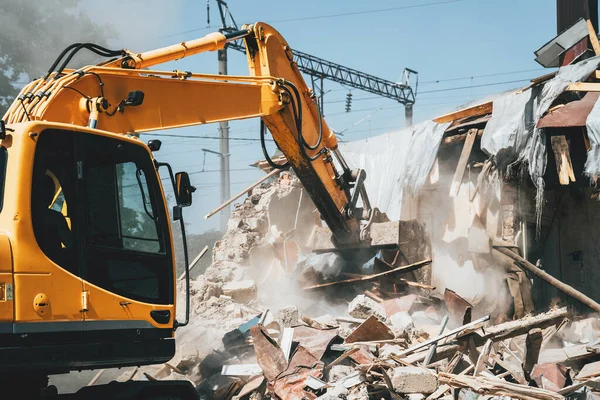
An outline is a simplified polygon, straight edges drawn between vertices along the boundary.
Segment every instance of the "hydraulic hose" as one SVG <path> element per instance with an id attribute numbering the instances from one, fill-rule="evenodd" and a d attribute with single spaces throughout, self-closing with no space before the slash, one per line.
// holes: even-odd
<path id="1" fill-rule="evenodd" d="M 111 50 L 99 45 L 92 43 L 74 43 L 65 48 L 57 58 L 52 65 L 44 77 L 46 80 L 52 73 L 56 71 L 57 75 L 61 73 L 77 52 L 83 48 L 87 49 L 96 54 L 105 57 L 113 57 L 126 54 L 123 50 Z M 70 50 L 70 53 L 57 71 L 56 68 L 60 62 Z"/>
<path id="2" fill-rule="evenodd" d="M 261 118 L 260 125 L 260 134 L 261 146 L 263 153 L 264 156 L 269 165 L 273 168 L 278 169 L 285 169 L 289 167 L 289 161 L 286 161 L 286 162 L 282 164 L 278 164 L 273 161 L 270 157 L 267 151 L 265 141 L 265 135 L 266 127 L 264 122 Z"/>
<path id="3" fill-rule="evenodd" d="M 303 157 L 311 161 L 314 161 L 320 157 L 327 150 L 323 148 L 312 157 L 307 154 L 305 148 L 310 148 L 306 143 L 302 131 L 302 106 L 300 94 L 298 90 L 295 85 L 291 82 L 287 81 L 283 81 L 284 88 L 290 96 L 291 105 L 294 112 L 294 116 L 296 120 L 296 126 L 298 133 L 298 139 L 301 152 Z M 292 94 L 289 88 L 294 92 Z M 321 144 L 319 141 L 317 146 Z"/>

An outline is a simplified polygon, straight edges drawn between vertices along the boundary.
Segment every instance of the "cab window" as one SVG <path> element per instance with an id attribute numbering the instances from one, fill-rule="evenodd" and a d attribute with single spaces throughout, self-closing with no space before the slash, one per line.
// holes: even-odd
<path id="1" fill-rule="evenodd" d="M 141 146 L 110 138 L 88 135 L 82 138 L 82 152 L 83 159 L 81 169 L 83 176 L 86 210 L 87 249 L 85 278 L 91 282 L 113 292 L 136 300 L 154 303 L 170 304 L 172 300 L 172 286 L 171 254 L 168 250 L 168 231 L 166 225 L 166 215 L 156 171 L 149 155 Z"/>

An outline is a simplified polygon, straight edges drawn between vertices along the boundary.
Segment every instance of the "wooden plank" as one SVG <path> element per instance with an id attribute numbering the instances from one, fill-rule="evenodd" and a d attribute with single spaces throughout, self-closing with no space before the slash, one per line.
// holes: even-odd
<path id="1" fill-rule="evenodd" d="M 482 373 L 485 369 L 486 364 L 490 355 L 492 348 L 493 341 L 489 338 L 483 347 L 475 365 L 475 367 L 473 375 L 476 376 Z"/>
<path id="2" fill-rule="evenodd" d="M 552 400 L 560 400 L 565 398 L 561 395 L 548 390 L 531 387 L 524 384 L 516 384 L 497 379 L 488 378 L 484 376 L 472 377 L 464 375 L 455 375 L 442 372 L 438 375 L 440 384 L 445 384 L 455 388 L 469 388 L 478 393 L 489 395 L 503 395 L 516 398 L 525 399 Z"/>
<path id="3" fill-rule="evenodd" d="M 491 102 L 478 105 L 461 110 L 446 114 L 436 118 L 433 121 L 441 124 L 468 117 L 479 116 L 486 114 L 491 113 L 493 109 L 493 103 Z"/>
<path id="4" fill-rule="evenodd" d="M 477 135 L 477 129 L 472 129 L 468 131 L 464 146 L 463 147 L 454 176 L 450 190 L 450 197 L 454 197 L 458 194 L 464 175 L 466 168 L 473 146 L 475 139 Z"/>
<path id="5" fill-rule="evenodd" d="M 431 259 L 428 259 L 415 263 L 405 266 L 401 266 L 388 271 L 370 275 L 367 275 L 360 278 L 354 278 L 338 281 L 330 282 L 304 287 L 303 290 L 310 290 L 332 286 L 340 284 L 360 282 L 363 281 L 368 281 L 384 276 L 394 273 L 410 271 L 414 270 L 418 266 L 423 266 L 431 263 Z"/>
<path id="6" fill-rule="evenodd" d="M 571 160 L 568 142 L 565 135 L 557 135 L 555 136 L 551 136 L 551 144 L 555 156 L 557 173 L 558 173 L 559 181 L 561 185 L 569 185 L 570 182 L 574 182 L 576 181 Z"/>
<path id="7" fill-rule="evenodd" d="M 587 21 L 586 19 L 590 40 L 595 53 L 595 55 L 600 55 L 600 44 L 594 27 L 592 23 L 588 18 Z"/>
<path id="8" fill-rule="evenodd" d="M 451 145 L 465 142 L 468 134 L 468 132 L 460 134 L 458 134 L 444 137 L 441 144 L 443 146 Z M 479 129 L 478 131 L 477 129 L 477 136 L 481 137 L 484 131 L 483 129 Z"/>
<path id="9" fill-rule="evenodd" d="M 555 324 L 561 321 L 569 315 L 566 307 L 563 308 L 549 311 L 538 315 L 525 317 L 519 320 L 511 321 L 496 325 L 491 326 L 484 329 L 484 333 L 481 335 L 483 339 L 491 339 L 495 342 L 525 334 L 532 329 L 537 327 L 544 328 Z"/>
<path id="10" fill-rule="evenodd" d="M 188 273 L 190 273 L 193 268 L 194 268 L 201 258 L 205 255 L 209 248 L 206 244 L 203 249 L 198 255 L 192 262 L 189 266 L 188 269 Z M 184 279 L 186 275 L 186 271 L 183 271 L 181 275 L 179 276 L 178 280 L 182 280 Z"/>
<path id="11" fill-rule="evenodd" d="M 535 78 L 531 80 L 531 84 L 517 91 L 515 94 L 518 94 L 530 89 L 534 87 L 555 77 L 557 72 L 553 72 L 548 74 Z"/>
<path id="12" fill-rule="evenodd" d="M 525 359 L 522 366 L 524 372 L 527 379 L 529 379 L 534 367 L 538 362 L 543 337 L 541 328 L 534 328 L 527 333 L 525 348 Z"/>
<path id="13" fill-rule="evenodd" d="M 600 92 L 600 83 L 590 82 L 576 82 L 571 84 L 567 87 L 566 91 L 572 91 L 593 92 Z"/>
<path id="14" fill-rule="evenodd" d="M 587 306 L 596 312 L 600 312 L 600 304 L 571 286 L 564 283 L 529 262 L 522 257 L 516 254 L 507 248 L 494 246 L 493 249 L 513 259 L 519 265 L 525 269 L 559 290 L 565 294 Z"/>
<path id="15" fill-rule="evenodd" d="M 289 167 L 284 167 L 286 168 L 272 170 L 271 172 L 261 178 L 257 181 L 240 192 L 219 206 L 215 209 L 204 216 L 206 220 L 220 211 L 240 197 L 252 190 L 252 189 L 268 179 L 278 174 Z"/>
<path id="16" fill-rule="evenodd" d="M 600 375 L 600 361 L 596 361 L 598 362 L 589 363 L 585 365 L 584 366 L 575 378 L 577 380 L 582 380 L 591 378 L 596 377 Z"/>

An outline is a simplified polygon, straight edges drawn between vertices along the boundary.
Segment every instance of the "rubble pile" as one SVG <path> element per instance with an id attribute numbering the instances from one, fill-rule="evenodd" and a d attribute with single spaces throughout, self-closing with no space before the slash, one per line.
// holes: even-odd
<path id="1" fill-rule="evenodd" d="M 547 312 L 516 319 L 491 317 L 486 299 L 465 299 L 448 287 L 440 294 L 423 271 L 430 267 L 431 259 L 409 260 L 394 251 L 384 251 L 365 264 L 351 269 L 332 254 L 312 255 L 306 246 L 312 227 L 319 222 L 314 206 L 294 176 L 283 172 L 276 182 L 259 186 L 234 210 L 227 232 L 216 245 L 211 266 L 191 284 L 192 299 L 190 324 L 176 332 L 178 349 L 175 357 L 164 365 L 145 367 L 123 375 L 120 379 L 184 379 L 193 383 L 202 399 L 479 399 L 594 399 L 600 389 L 600 318 L 573 315 L 565 308 L 556 307 Z M 183 304 L 185 291 L 182 282 L 178 301 Z"/>

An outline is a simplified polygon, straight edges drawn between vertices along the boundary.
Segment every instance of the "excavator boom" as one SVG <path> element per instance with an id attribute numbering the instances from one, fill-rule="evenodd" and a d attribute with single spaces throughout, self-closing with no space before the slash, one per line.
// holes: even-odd
<path id="1" fill-rule="evenodd" d="M 379 219 L 378 211 L 370 208 L 364 185 L 365 171 L 350 171 L 338 148 L 337 138 L 320 114 L 314 97 L 293 60 L 289 45 L 274 28 L 262 23 L 242 27 L 241 31 L 228 34 L 212 33 L 196 40 L 142 53 L 124 52 L 124 56 L 99 66 L 90 66 L 63 74 L 51 73 L 48 79 L 41 79 L 27 86 L 5 116 L 6 123 L 40 120 L 68 123 L 79 126 L 88 126 L 114 133 L 127 134 L 247 118 L 260 117 L 272 134 L 274 140 L 312 198 L 328 228 L 326 235 L 334 248 L 371 247 L 378 244 L 385 246 L 398 241 L 396 237 L 373 244 L 364 231 L 361 239 L 360 220 Z M 178 71 L 164 72 L 145 69 L 164 62 L 223 48 L 229 40 L 245 38 L 250 76 L 230 76 L 199 74 Z M 142 96 L 143 104 L 131 108 L 130 94 Z M 363 208 L 359 209 L 356 204 L 359 197 L 363 200 Z"/>

